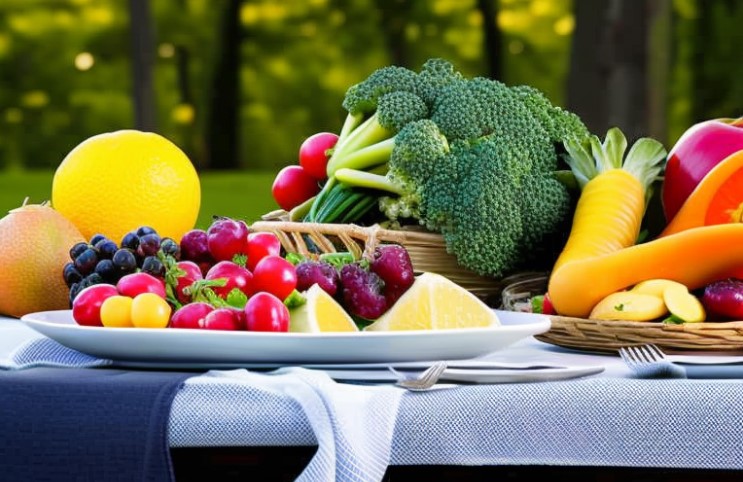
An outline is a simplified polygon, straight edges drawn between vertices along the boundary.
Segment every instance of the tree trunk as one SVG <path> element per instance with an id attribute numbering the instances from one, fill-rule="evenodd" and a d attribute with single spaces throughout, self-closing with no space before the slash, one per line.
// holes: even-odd
<path id="1" fill-rule="evenodd" d="M 129 4 L 130 18 L 130 29 L 132 44 L 132 62 L 134 106 L 135 128 L 145 131 L 154 131 L 156 127 L 156 104 L 153 83 L 154 43 L 155 42 L 149 4 L 148 0 L 130 0 Z"/>
<path id="2" fill-rule="evenodd" d="M 673 17 L 671 0 L 656 0 L 650 4 L 649 20 L 648 57 L 648 135 L 666 144 L 668 140 L 668 104 L 672 51 Z"/>
<path id="3" fill-rule="evenodd" d="M 226 6 L 222 14 L 219 32 L 220 38 L 216 52 L 215 65 L 213 69 L 206 126 L 207 164 L 209 168 L 221 170 L 234 169 L 239 167 L 238 151 L 238 139 L 239 81 L 240 49 L 241 34 L 239 19 L 241 0 L 226 0 Z"/>
<path id="4" fill-rule="evenodd" d="M 503 65 L 502 38 L 500 30 L 497 24 L 498 4 L 498 0 L 477 0 L 477 6 L 481 13 L 483 20 L 483 47 L 484 55 L 487 64 L 488 74 L 490 78 L 503 81 Z"/>
<path id="5" fill-rule="evenodd" d="M 405 28 L 407 23 L 408 13 L 412 4 L 404 0 L 378 0 L 377 5 L 380 15 L 381 26 L 389 55 L 391 64 L 405 67 L 409 66 L 409 56 L 405 34 Z"/>
<path id="6" fill-rule="evenodd" d="M 648 30 L 647 25 L 648 7 L 653 0 L 576 0 L 575 8 L 576 26 L 571 57 L 568 92 L 568 108 L 581 116 L 591 131 L 601 136 L 609 127 L 616 126 L 623 130 L 629 139 L 647 134 L 648 127 L 647 88 L 647 46 Z"/>

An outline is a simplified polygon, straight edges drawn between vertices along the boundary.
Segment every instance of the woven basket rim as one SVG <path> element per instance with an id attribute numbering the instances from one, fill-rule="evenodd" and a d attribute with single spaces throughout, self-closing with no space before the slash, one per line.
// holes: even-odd
<path id="1" fill-rule="evenodd" d="M 673 324 L 658 322 L 641 322 L 586 319 L 552 315 L 551 320 L 551 328 L 545 333 L 535 336 L 538 340 L 556 345 L 574 349 L 603 352 L 615 352 L 623 346 L 651 343 L 668 350 L 726 352 L 738 351 L 743 353 L 743 321 L 715 322 Z"/>
<path id="2" fill-rule="evenodd" d="M 399 229 L 388 229 L 377 224 L 366 226 L 351 224 L 327 223 L 312 223 L 279 219 L 265 219 L 253 222 L 249 227 L 254 231 L 267 231 L 275 233 L 285 249 L 304 255 L 313 255 L 308 241 L 324 253 L 336 252 L 341 244 L 343 250 L 351 252 L 355 258 L 370 257 L 378 243 L 395 243 L 406 247 L 417 272 L 434 272 L 447 277 L 479 297 L 486 299 L 498 299 L 503 286 L 502 280 L 479 275 L 459 265 L 455 256 L 447 252 L 443 235 L 426 230 L 423 226 L 412 226 Z"/>

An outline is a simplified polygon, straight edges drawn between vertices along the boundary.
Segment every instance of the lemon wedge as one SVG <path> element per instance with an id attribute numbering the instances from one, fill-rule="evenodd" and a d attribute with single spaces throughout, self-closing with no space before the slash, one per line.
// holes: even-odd
<path id="1" fill-rule="evenodd" d="M 469 291 L 443 276 L 428 271 L 417 277 L 413 284 L 397 301 L 390 309 L 373 323 L 365 328 L 365 331 L 422 330 L 433 330 L 488 327 L 501 325 L 496 312 Z"/>
<path id="2" fill-rule="evenodd" d="M 290 313 L 289 331 L 310 333 L 325 332 L 354 332 L 359 331 L 357 326 L 351 317 L 337 301 L 323 290 L 319 285 L 314 284 L 303 293 L 306 298 L 306 303 L 294 309 Z"/>

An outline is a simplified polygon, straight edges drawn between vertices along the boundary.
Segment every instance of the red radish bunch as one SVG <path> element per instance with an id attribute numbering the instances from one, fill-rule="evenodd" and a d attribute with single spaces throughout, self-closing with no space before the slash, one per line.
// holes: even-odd
<path id="1" fill-rule="evenodd" d="M 272 186 L 272 194 L 276 202 L 282 209 L 289 211 L 312 198 L 319 193 L 322 184 L 327 178 L 327 164 L 331 153 L 338 139 L 337 134 L 326 132 L 321 132 L 313 135 L 304 140 L 299 149 L 299 163 L 295 165 L 289 165 L 279 171 Z"/>

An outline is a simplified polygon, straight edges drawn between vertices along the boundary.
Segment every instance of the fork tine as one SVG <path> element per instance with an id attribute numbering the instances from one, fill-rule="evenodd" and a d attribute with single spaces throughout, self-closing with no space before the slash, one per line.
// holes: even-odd
<path id="1" fill-rule="evenodd" d="M 443 361 L 440 361 L 435 363 L 421 373 L 415 378 L 402 378 L 398 380 L 397 385 L 406 388 L 414 390 L 424 390 L 430 388 L 436 384 L 441 375 L 447 367 L 447 363 Z M 398 372 L 390 367 L 396 374 Z"/>
<path id="2" fill-rule="evenodd" d="M 649 350 L 650 351 L 654 353 L 654 357 L 657 359 L 666 359 L 666 355 L 665 354 L 657 345 L 653 344 L 648 344 L 647 346 Z"/>

